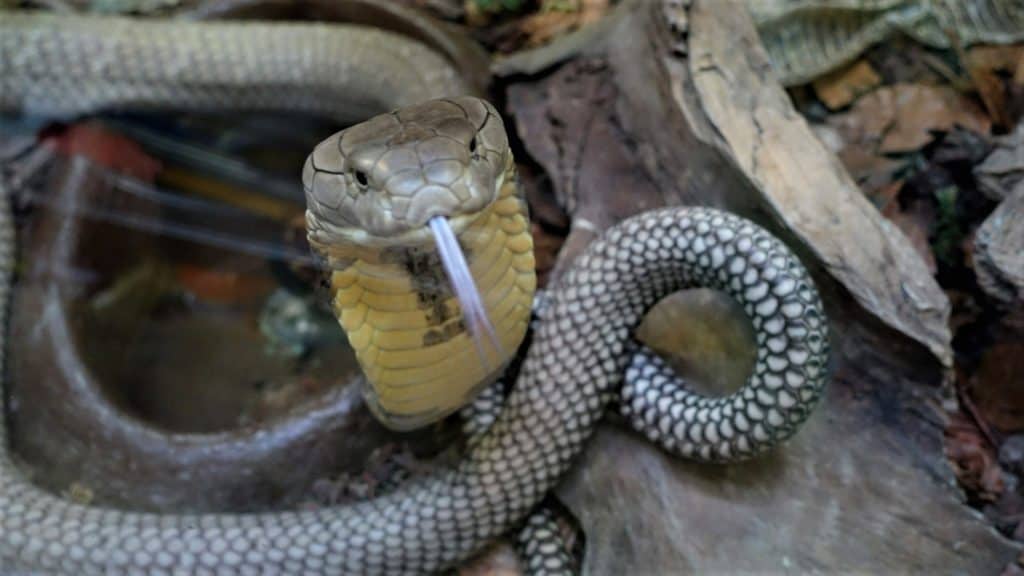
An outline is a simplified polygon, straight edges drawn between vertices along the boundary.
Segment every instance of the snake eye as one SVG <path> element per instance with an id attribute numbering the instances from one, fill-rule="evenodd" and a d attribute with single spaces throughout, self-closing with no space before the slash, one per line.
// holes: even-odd
<path id="1" fill-rule="evenodd" d="M 364 171 L 359 170 L 355 170 L 353 173 L 356 181 L 359 186 L 365 188 L 368 184 L 368 178 Z"/>
<path id="2" fill-rule="evenodd" d="M 470 153 L 475 155 L 477 148 L 477 139 L 475 135 L 471 140 L 469 144 L 469 151 Z"/>

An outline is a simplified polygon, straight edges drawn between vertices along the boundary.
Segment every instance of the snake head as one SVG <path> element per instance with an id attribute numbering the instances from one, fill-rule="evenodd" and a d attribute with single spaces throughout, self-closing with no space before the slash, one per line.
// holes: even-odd
<path id="1" fill-rule="evenodd" d="M 341 242 L 373 246 L 405 245 L 433 241 L 427 223 L 434 216 L 446 217 L 456 233 L 463 229 L 497 198 L 511 154 L 502 120 L 491 104 L 474 96 L 429 101 L 375 117 L 337 133 L 320 143 L 308 157 L 303 170 L 303 181 L 307 202 L 307 229 L 311 244 L 323 246 Z"/>

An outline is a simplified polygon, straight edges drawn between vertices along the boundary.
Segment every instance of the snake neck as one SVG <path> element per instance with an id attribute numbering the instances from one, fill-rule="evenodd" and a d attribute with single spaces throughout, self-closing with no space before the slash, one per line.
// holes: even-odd
<path id="1" fill-rule="evenodd" d="M 489 317 L 506 356 L 494 359 L 492 350 L 486 361 L 463 323 L 462 310 L 448 282 L 437 248 L 432 244 L 377 249 L 353 244 L 333 246 L 329 258 L 331 303 L 370 385 L 364 389 L 370 407 L 381 421 L 394 429 L 407 430 L 441 419 L 469 402 L 477 392 L 498 378 L 525 335 L 536 285 L 535 264 L 526 203 L 517 181 L 514 165 L 509 163 L 497 199 L 457 236 Z"/>

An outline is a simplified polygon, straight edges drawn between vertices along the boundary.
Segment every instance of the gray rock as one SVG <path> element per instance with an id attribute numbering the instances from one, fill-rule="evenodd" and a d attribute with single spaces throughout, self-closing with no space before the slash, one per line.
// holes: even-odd
<path id="1" fill-rule="evenodd" d="M 999 461 L 1006 469 L 1018 475 L 1024 473 L 1024 434 L 1016 434 L 1005 439 L 1000 446 L 998 455 Z"/>
<path id="2" fill-rule="evenodd" d="M 983 193 L 995 200 L 1001 200 L 1009 196 L 1011 192 L 1024 181 L 1024 121 L 1016 127 L 1013 133 L 996 140 L 996 147 L 982 163 L 975 167 L 974 174 Z"/>
<path id="3" fill-rule="evenodd" d="M 993 212 L 982 224 L 976 232 L 974 258 L 975 270 L 979 284 L 987 294 L 999 303 L 1011 310 L 1020 310 L 1024 294 L 1024 179 L 1017 183 L 1016 188 Z"/>

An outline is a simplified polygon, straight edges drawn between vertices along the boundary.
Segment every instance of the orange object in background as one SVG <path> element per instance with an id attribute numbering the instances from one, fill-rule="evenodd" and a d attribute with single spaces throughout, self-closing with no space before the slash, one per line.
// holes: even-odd
<path id="1" fill-rule="evenodd" d="M 204 301 L 224 304 L 245 302 L 264 297 L 275 285 L 267 274 L 223 270 L 192 264 L 178 264 L 175 269 L 175 276 L 181 287 Z"/>
<path id="2" fill-rule="evenodd" d="M 148 182 L 153 182 L 157 174 L 162 168 L 161 162 L 147 154 L 140 146 L 130 139 L 108 130 L 93 121 L 80 124 L 76 124 L 50 134 L 44 134 L 42 139 L 44 143 L 53 145 L 60 154 L 67 156 L 81 155 L 87 158 L 94 163 L 114 171 Z"/>

